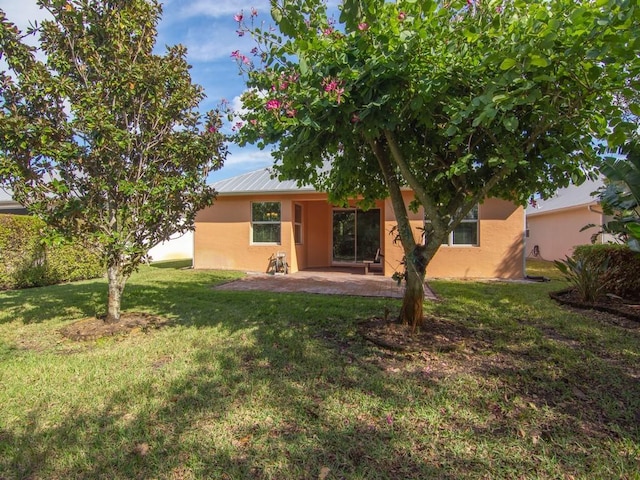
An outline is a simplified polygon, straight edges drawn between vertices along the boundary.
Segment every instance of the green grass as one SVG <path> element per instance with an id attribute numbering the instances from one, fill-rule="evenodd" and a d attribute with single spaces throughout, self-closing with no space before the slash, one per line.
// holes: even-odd
<path id="1" fill-rule="evenodd" d="M 317 295 L 218 291 L 211 286 L 239 277 L 237 273 L 187 270 L 179 263 L 144 267 L 130 279 L 125 292 L 123 309 L 161 315 L 171 320 L 171 325 L 150 332 L 83 343 L 64 340 L 58 331 L 70 322 L 103 312 L 106 292 L 105 281 L 99 280 L 20 291 L 0 292 L 0 479 L 136 478 L 230 478 L 388 479 L 409 478 L 521 478 L 544 479 L 640 478 L 640 328 L 625 329 L 563 309 L 550 300 L 547 293 L 566 285 L 556 279 L 549 283 L 494 283 L 440 281 L 430 284 L 443 300 L 425 305 L 426 312 L 456 323 L 471 331 L 468 343 L 452 350 L 406 355 L 384 352 L 359 338 L 356 322 L 400 308 L 397 300 Z"/>

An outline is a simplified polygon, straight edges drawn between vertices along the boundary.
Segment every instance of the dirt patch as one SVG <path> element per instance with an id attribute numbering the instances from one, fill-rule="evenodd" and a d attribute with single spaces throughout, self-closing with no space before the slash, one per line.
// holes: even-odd
<path id="1" fill-rule="evenodd" d="M 447 352 L 469 349 L 473 350 L 482 348 L 486 345 L 484 341 L 476 337 L 472 331 L 459 324 L 440 318 L 426 316 L 422 329 L 412 334 L 409 326 L 392 321 L 387 321 L 382 318 L 374 318 L 359 324 L 359 332 L 367 340 L 383 348 L 399 352 L 412 353 L 428 351 Z"/>
<path id="2" fill-rule="evenodd" d="M 588 303 L 583 301 L 575 289 L 567 289 L 556 292 L 549 293 L 550 297 L 559 303 L 578 309 L 583 313 L 587 313 L 596 318 L 602 320 L 609 320 L 613 323 L 631 328 L 635 328 L 640 327 L 640 302 L 632 302 L 616 297 L 605 296 L 593 303 Z"/>
<path id="3" fill-rule="evenodd" d="M 101 318 L 91 317 L 79 320 L 61 329 L 60 332 L 64 337 L 77 341 L 85 341 L 96 340 L 105 337 L 120 335 L 128 335 L 132 333 L 143 332 L 159 328 L 167 324 L 168 320 L 163 318 L 145 313 L 134 312 L 122 313 L 119 323 L 107 323 Z"/>

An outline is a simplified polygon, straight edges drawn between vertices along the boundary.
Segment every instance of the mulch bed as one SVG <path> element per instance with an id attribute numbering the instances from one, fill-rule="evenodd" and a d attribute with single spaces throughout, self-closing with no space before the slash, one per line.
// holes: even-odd
<path id="1" fill-rule="evenodd" d="M 614 297 L 604 296 L 597 302 L 593 303 L 583 302 L 575 289 L 570 288 L 563 290 L 549 293 L 550 297 L 561 304 L 582 310 L 588 311 L 589 310 L 607 313 L 640 323 L 640 301 L 630 301 Z"/>
<path id="2" fill-rule="evenodd" d="M 406 353 L 422 352 L 427 351 L 450 352 L 462 349 L 468 349 L 474 344 L 482 344 L 482 340 L 475 337 L 472 331 L 459 324 L 442 318 L 432 317 L 426 317 L 422 328 L 412 334 L 408 326 L 394 321 L 390 321 L 383 318 L 372 318 L 359 324 L 358 329 L 361 336 L 367 340 L 385 349 Z"/>
<path id="3" fill-rule="evenodd" d="M 60 332 L 64 337 L 77 341 L 88 341 L 97 340 L 104 337 L 123 335 L 139 332 L 146 332 L 150 330 L 159 328 L 167 324 L 168 320 L 145 313 L 133 312 L 122 313 L 120 321 L 116 323 L 106 323 L 103 318 L 89 317 L 75 322 L 61 329 Z"/>

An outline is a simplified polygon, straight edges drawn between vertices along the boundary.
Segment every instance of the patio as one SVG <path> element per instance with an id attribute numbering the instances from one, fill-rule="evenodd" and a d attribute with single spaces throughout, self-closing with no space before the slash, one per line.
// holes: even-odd
<path id="1" fill-rule="evenodd" d="M 403 298 L 404 286 L 398 286 L 396 282 L 390 278 L 375 274 L 364 275 L 362 269 L 321 269 L 319 270 L 307 270 L 285 275 L 274 275 L 262 273 L 247 272 L 247 276 L 235 281 L 220 285 L 214 288 L 220 290 L 228 290 L 245 291 L 250 290 L 280 292 L 300 292 L 318 294 L 343 295 L 373 297 Z M 437 300 L 435 295 L 425 283 L 425 299 Z"/>

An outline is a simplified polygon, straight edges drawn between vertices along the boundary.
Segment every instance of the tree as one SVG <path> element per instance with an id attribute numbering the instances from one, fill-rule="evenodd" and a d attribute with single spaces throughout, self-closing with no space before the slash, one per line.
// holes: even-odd
<path id="1" fill-rule="evenodd" d="M 623 119 L 622 108 L 614 103 L 615 92 L 626 87 L 625 80 L 637 76 L 637 7 L 628 1 L 590 2 L 551 0 L 543 2 L 506 1 L 344 0 L 338 20 L 331 16 L 322 0 L 273 0 L 271 14 L 278 30 L 256 24 L 256 11 L 247 18 L 240 12 L 236 17 L 242 33 L 249 31 L 257 41 L 254 59 L 237 51 L 232 53 L 246 74 L 248 90 L 244 94 L 239 142 L 274 146 L 275 167 L 281 176 L 309 183 L 328 192 L 333 203 L 361 196 L 364 206 L 379 198 L 390 197 L 398 223 L 398 231 L 406 259 L 406 287 L 400 318 L 414 328 L 421 325 L 425 268 L 442 243 L 474 206 L 489 196 L 525 203 L 534 191 L 547 196 L 558 187 L 586 178 L 597 158 L 597 148 L 592 138 L 607 138 L 612 146 L 622 142 L 633 125 Z M 423 208 L 425 218 L 424 245 L 413 236 L 401 190 L 409 186 L 416 198 L 408 208 Z M 330 162 L 330 171 L 322 170 L 323 162 Z"/>
<path id="2" fill-rule="evenodd" d="M 0 9 L 0 56 L 8 66 L 8 71 L 0 72 L 0 179 L 12 189 L 15 199 L 48 224 L 60 237 L 77 237 L 96 250 L 104 261 L 108 279 L 107 322 L 118 322 L 121 312 L 121 297 L 127 278 L 146 257 L 151 247 L 175 233 L 191 230 L 196 211 L 212 203 L 215 192 L 205 184 L 208 173 L 222 165 L 226 152 L 221 132 L 221 111 L 211 111 L 204 117 L 196 110 L 204 95 L 202 88 L 191 82 L 185 48 L 179 45 L 168 48 L 164 56 L 152 53 L 162 6 L 155 0 L 39 0 L 37 4 L 53 17 L 22 35 Z M 39 50 L 26 45 L 25 36 L 39 32 Z"/>
<path id="3" fill-rule="evenodd" d="M 640 252 L 640 144 L 637 138 L 626 144 L 621 151 L 623 157 L 610 157 L 605 159 L 600 168 L 601 173 L 606 177 L 606 185 L 600 190 L 598 195 L 604 212 L 613 218 L 602 227 L 602 231 L 614 235 L 627 244 L 633 251 Z M 597 237 L 599 232 L 592 237 Z"/>

